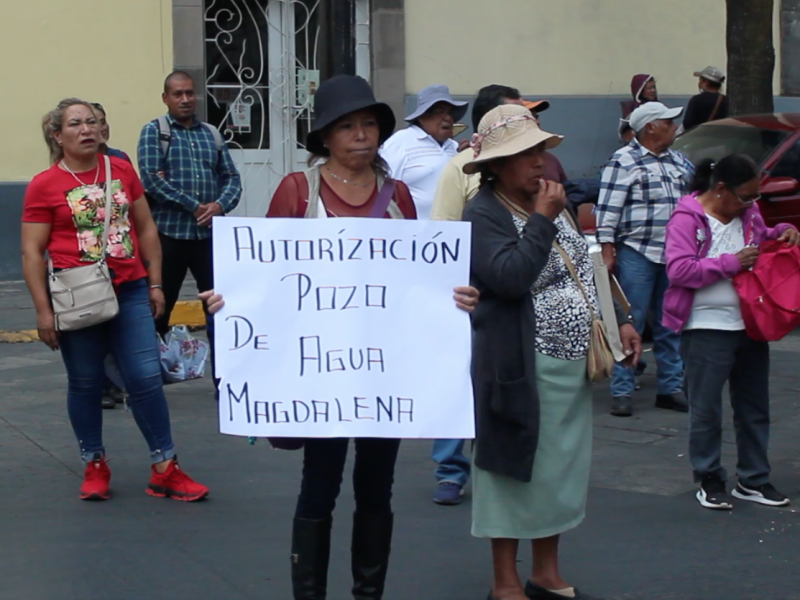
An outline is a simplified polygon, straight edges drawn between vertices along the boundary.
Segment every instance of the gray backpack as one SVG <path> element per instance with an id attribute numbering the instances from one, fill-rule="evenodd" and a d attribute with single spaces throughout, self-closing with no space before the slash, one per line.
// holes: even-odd
<path id="1" fill-rule="evenodd" d="M 172 137 L 172 129 L 166 115 L 161 115 L 156 120 L 159 132 L 159 137 L 163 158 L 167 157 Z M 202 124 L 212 135 L 218 152 L 221 152 L 224 145 L 224 142 L 221 134 L 217 128 L 209 123 L 203 122 Z"/>
<path id="2" fill-rule="evenodd" d="M 163 158 L 165 162 L 168 155 L 170 145 L 172 138 L 172 130 L 166 114 L 158 117 L 155 121 L 158 127 L 160 144 Z M 212 134 L 218 153 L 217 161 L 224 146 L 224 142 L 221 134 L 217 128 L 209 123 L 203 122 L 202 125 Z M 145 196 L 151 210 L 155 207 L 156 203 L 152 197 L 146 193 Z"/>

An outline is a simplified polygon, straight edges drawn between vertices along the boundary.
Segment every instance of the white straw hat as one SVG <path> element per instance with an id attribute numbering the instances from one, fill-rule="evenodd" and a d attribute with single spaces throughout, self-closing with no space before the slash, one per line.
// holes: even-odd
<path id="1" fill-rule="evenodd" d="M 473 135 L 472 147 L 475 152 L 474 159 L 462 167 L 465 174 L 477 173 L 481 164 L 499 158 L 513 156 L 545 142 L 546 149 L 552 149 L 561 143 L 563 136 L 542 131 L 528 109 L 517 104 L 506 104 L 497 107 L 486 114 L 480 122 L 477 133 Z"/>

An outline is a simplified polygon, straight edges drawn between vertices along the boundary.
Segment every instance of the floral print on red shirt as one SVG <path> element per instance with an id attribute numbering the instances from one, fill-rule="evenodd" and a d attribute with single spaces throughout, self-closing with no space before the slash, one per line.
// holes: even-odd
<path id="1" fill-rule="evenodd" d="M 106 213 L 105 186 L 100 184 L 90 184 L 77 187 L 67 192 L 66 198 L 72 213 L 77 232 L 77 239 L 81 256 L 80 261 L 95 262 L 101 259 L 103 230 Z M 130 201 L 120 180 L 112 180 L 111 188 L 112 194 L 111 207 L 112 211 L 109 231 L 108 246 L 106 252 L 109 256 L 120 259 L 134 258 L 134 244 L 131 236 Z"/>

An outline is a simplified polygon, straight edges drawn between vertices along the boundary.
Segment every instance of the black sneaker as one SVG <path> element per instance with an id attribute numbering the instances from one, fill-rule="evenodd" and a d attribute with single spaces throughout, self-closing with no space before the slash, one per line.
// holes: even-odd
<path id="1" fill-rule="evenodd" d="M 610 411 L 611 415 L 619 417 L 631 417 L 633 414 L 632 397 L 628 396 L 617 396 L 612 398 L 612 405 Z"/>
<path id="2" fill-rule="evenodd" d="M 775 489 L 771 483 L 767 483 L 760 486 L 750 487 L 746 487 L 739 482 L 736 487 L 732 492 L 733 496 L 739 499 L 758 503 L 763 505 L 775 507 L 788 506 L 790 502 L 789 498 Z"/>
<path id="3" fill-rule="evenodd" d="M 733 508 L 726 490 L 725 482 L 717 478 L 711 477 L 705 477 L 702 482 L 700 488 L 696 494 L 697 500 L 703 507 L 716 510 L 730 510 Z"/>
<path id="4" fill-rule="evenodd" d="M 681 391 L 673 394 L 661 394 L 657 395 L 655 406 L 662 409 L 672 410 L 677 412 L 688 413 L 689 409 L 688 403 L 683 393 Z"/>

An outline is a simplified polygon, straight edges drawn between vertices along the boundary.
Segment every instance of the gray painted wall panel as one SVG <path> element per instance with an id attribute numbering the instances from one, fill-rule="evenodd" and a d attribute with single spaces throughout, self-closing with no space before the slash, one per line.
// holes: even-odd
<path id="1" fill-rule="evenodd" d="M 800 64 L 796 59 L 800 50 L 800 0 L 782 0 L 780 16 L 780 44 L 781 86 L 780 93 L 789 96 L 800 96 Z"/>
<path id="2" fill-rule="evenodd" d="M 22 280 L 20 229 L 21 225 L 23 199 L 27 183 L 0 183 L 0 281 Z"/>

